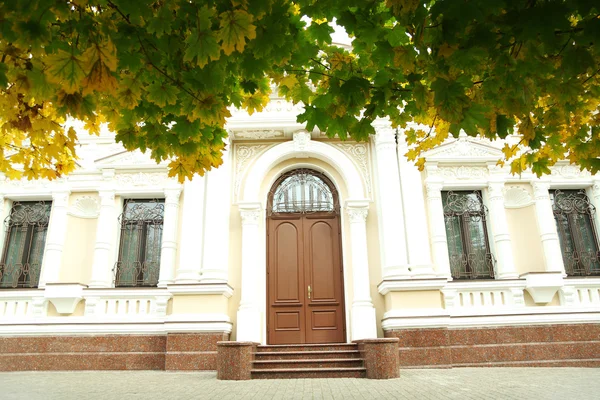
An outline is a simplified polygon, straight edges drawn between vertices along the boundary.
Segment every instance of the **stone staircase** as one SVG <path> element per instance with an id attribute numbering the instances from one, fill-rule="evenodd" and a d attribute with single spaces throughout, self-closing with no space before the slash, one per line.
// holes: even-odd
<path id="1" fill-rule="evenodd" d="M 300 344 L 298 345 L 270 345 L 258 346 L 253 356 L 251 379 L 283 379 L 306 378 L 366 378 L 366 370 L 357 344 Z"/>

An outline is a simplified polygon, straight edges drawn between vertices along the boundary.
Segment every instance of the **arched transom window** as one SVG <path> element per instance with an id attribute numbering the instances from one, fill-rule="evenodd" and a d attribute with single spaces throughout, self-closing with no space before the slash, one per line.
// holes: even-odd
<path id="1" fill-rule="evenodd" d="M 328 178 L 316 171 L 308 169 L 298 169 L 289 172 L 280 177 L 274 185 L 269 197 L 269 213 L 305 213 L 328 212 L 337 212 L 338 208 L 338 201 L 337 194 Z"/>

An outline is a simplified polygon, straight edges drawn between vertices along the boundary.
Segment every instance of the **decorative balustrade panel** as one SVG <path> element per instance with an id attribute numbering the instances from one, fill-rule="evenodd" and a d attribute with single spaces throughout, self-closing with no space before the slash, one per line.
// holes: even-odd
<path id="1" fill-rule="evenodd" d="M 27 299 L 0 299 L 0 318 L 23 318 L 32 317 L 34 308 L 31 300 Z"/>
<path id="2" fill-rule="evenodd" d="M 85 315 L 100 318 L 106 318 L 110 319 L 119 318 L 145 318 L 164 317 L 166 314 L 166 308 L 168 301 L 171 297 L 170 294 L 156 293 L 158 294 L 114 293 L 107 292 L 102 294 L 94 295 L 96 294 L 85 295 L 86 302 Z"/>
<path id="3" fill-rule="evenodd" d="M 512 307 L 521 307 L 525 305 L 523 291 L 524 287 L 453 287 L 452 283 L 448 287 L 442 290 L 444 297 L 445 307 L 448 309 L 488 309 Z"/>

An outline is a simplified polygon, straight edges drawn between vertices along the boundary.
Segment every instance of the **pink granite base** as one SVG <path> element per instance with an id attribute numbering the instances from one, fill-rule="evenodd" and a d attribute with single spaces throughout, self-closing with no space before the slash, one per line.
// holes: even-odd
<path id="1" fill-rule="evenodd" d="M 381 338 L 379 339 L 365 339 L 356 341 L 359 350 L 364 361 L 364 366 L 366 369 L 366 377 L 369 379 L 388 379 L 399 378 L 400 372 L 398 346 L 399 338 Z"/>
<path id="2" fill-rule="evenodd" d="M 217 341 L 229 339 L 228 333 L 191 333 L 185 334 L 151 335 L 95 335 L 20 337 L 0 337 L 0 371 L 10 371 L 45 370 L 49 371 L 72 370 L 216 370 Z"/>
<path id="3" fill-rule="evenodd" d="M 221 341 L 217 343 L 217 379 L 224 380 L 250 380 L 253 360 L 253 352 L 254 354 L 259 343 L 248 342 Z"/>
<path id="4" fill-rule="evenodd" d="M 560 325 L 550 325 L 449 329 L 445 328 L 425 329 L 408 329 L 385 331 L 386 337 L 394 337 L 399 339 L 400 368 L 430 368 L 514 366 L 525 367 L 559 367 L 563 366 L 596 367 L 600 364 L 600 324 L 562 324 Z"/>

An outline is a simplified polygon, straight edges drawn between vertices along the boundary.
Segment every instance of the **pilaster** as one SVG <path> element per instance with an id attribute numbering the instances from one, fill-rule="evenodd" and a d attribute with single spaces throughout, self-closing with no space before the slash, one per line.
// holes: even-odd
<path id="1" fill-rule="evenodd" d="M 66 190 L 56 191 L 52 193 L 52 206 L 46 241 L 45 251 L 42 263 L 41 276 L 39 287 L 44 287 L 46 283 L 55 283 L 59 281 L 60 270 L 62 262 L 62 254 L 66 237 L 67 223 L 67 214 L 70 191 Z"/>
<path id="2" fill-rule="evenodd" d="M 405 276 L 409 274 L 407 264 L 408 264 L 403 202 L 400 184 L 400 179 L 396 149 L 396 133 L 388 119 L 378 119 L 373 124 L 376 132 L 375 139 L 377 166 L 378 194 L 378 201 L 381 229 L 380 241 L 382 262 L 382 275 L 383 279 L 399 276 Z"/>
<path id="3" fill-rule="evenodd" d="M 260 252 L 259 239 L 260 235 L 259 228 L 259 224 L 262 213 L 262 208 L 260 203 L 250 202 L 252 203 L 240 203 L 239 208 L 242 221 L 242 238 L 241 293 L 240 305 L 237 314 L 237 331 L 236 340 L 241 341 L 261 342 L 261 324 L 262 320 L 258 302 L 258 296 L 257 279 L 259 268 Z"/>
<path id="4" fill-rule="evenodd" d="M 366 223 L 368 212 L 369 201 L 346 201 L 346 210 L 350 226 L 353 282 L 353 297 L 351 312 L 351 332 L 352 340 L 364 339 L 377 337 L 375 310 L 373 306 L 370 294 L 369 271 L 367 246 Z"/>
<path id="5" fill-rule="evenodd" d="M 183 216 L 180 242 L 180 248 L 179 263 L 176 275 L 176 283 L 199 283 L 201 276 L 203 249 L 202 244 L 204 240 L 206 177 L 194 176 L 192 180 L 184 182 Z"/>
<path id="6" fill-rule="evenodd" d="M 504 203 L 504 192 L 505 182 L 501 179 L 497 179 L 489 182 L 488 187 L 488 193 L 492 234 L 495 247 L 495 254 L 497 261 L 497 277 L 501 279 L 517 279 L 518 275 L 515 268 L 513 251 L 509 232 Z"/>
<path id="7" fill-rule="evenodd" d="M 532 185 L 534 192 L 535 206 L 538 226 L 544 254 L 546 271 L 561 272 L 566 276 L 556 225 L 549 193 L 549 183 L 541 181 L 533 181 Z"/>
<path id="8" fill-rule="evenodd" d="M 92 275 L 89 287 L 96 288 L 106 288 L 111 287 L 113 278 L 111 273 L 112 269 L 111 261 L 113 252 L 113 244 L 115 240 L 115 234 L 118 229 L 118 221 L 115 210 L 115 190 L 99 190 L 100 204 L 100 209 L 97 222 L 96 238 L 92 268 Z"/>
<path id="9" fill-rule="evenodd" d="M 428 204 L 429 220 L 431 232 L 431 246 L 433 250 L 433 259 L 437 269 L 437 275 L 441 277 L 451 278 L 450 262 L 449 258 L 445 224 L 444 217 L 444 212 L 441 192 L 443 188 L 443 181 L 427 178 L 426 182 L 427 200 Z"/>
<path id="10" fill-rule="evenodd" d="M 181 188 L 176 188 L 164 189 L 165 197 L 165 207 L 163 223 L 163 227 L 159 279 L 158 286 L 163 287 L 174 282 L 174 273 L 177 249 L 177 235 L 179 208 L 179 200 L 181 192 Z"/>

